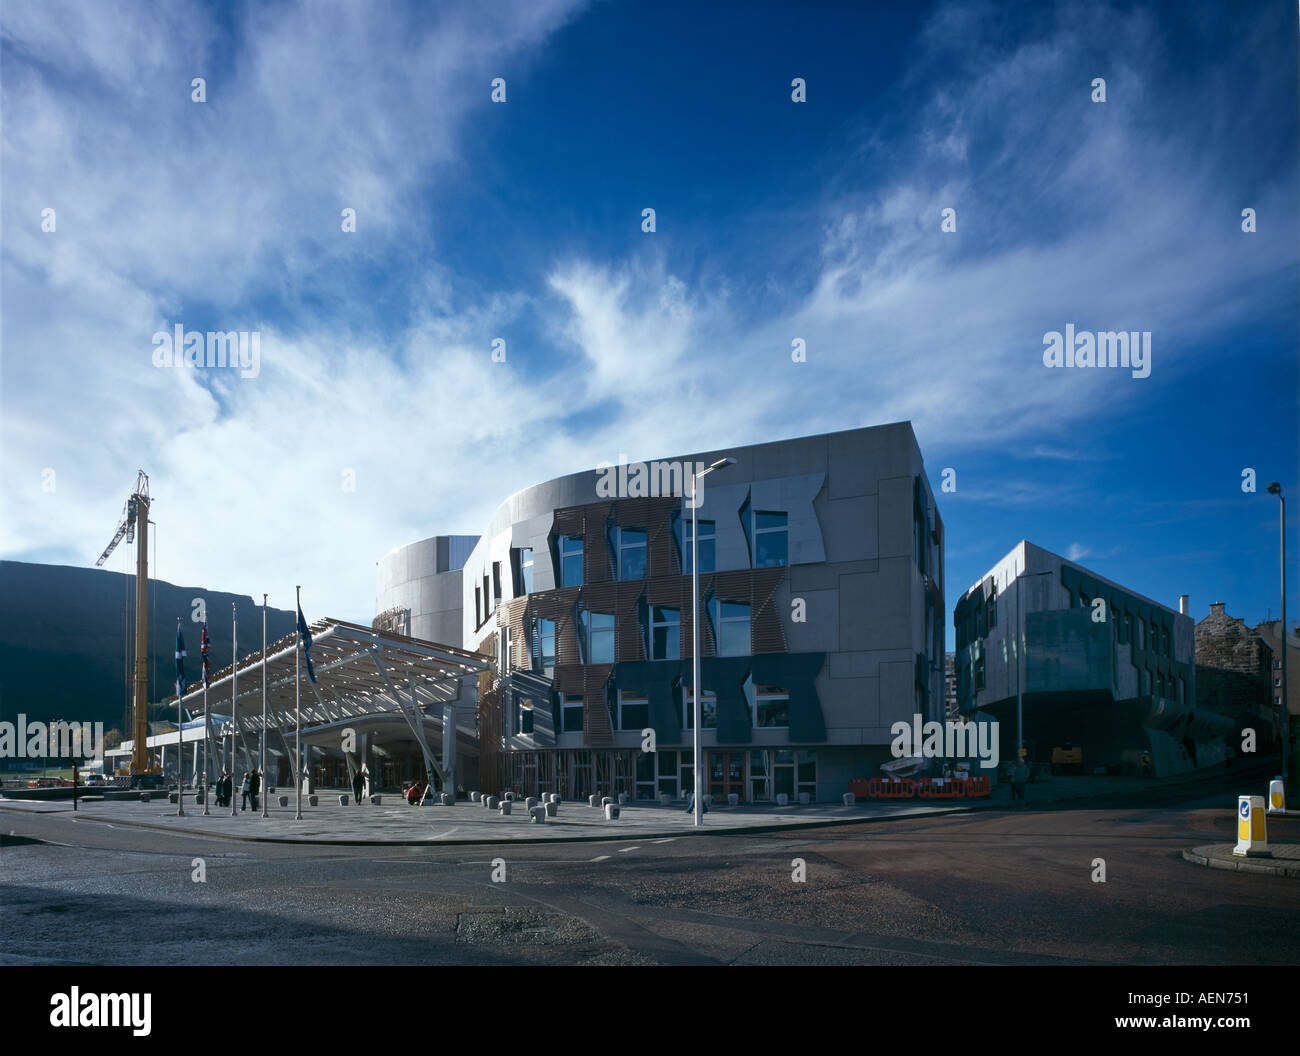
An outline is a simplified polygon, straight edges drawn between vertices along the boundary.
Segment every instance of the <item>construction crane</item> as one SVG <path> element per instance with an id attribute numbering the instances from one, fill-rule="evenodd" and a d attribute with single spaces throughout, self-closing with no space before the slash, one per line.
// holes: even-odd
<path id="1" fill-rule="evenodd" d="M 150 504 L 148 476 L 140 469 L 133 493 L 127 499 L 122 518 L 114 536 L 96 563 L 97 567 L 102 566 L 123 539 L 137 545 L 135 655 L 133 699 L 133 749 L 129 773 L 132 786 L 144 783 L 140 779 L 145 775 L 159 775 L 160 768 L 150 766 L 146 743 L 148 734 L 147 713 L 147 662 L 148 531 Z"/>

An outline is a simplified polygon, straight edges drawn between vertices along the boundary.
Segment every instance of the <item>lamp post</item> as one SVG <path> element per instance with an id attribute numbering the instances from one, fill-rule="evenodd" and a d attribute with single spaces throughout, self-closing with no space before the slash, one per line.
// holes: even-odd
<path id="1" fill-rule="evenodd" d="M 1267 492 L 1278 497 L 1280 505 L 1280 568 L 1281 612 L 1280 631 L 1281 669 L 1282 777 L 1284 788 L 1291 792 L 1289 777 L 1295 776 L 1289 765 L 1290 745 L 1287 667 L 1286 565 L 1285 530 L 1285 501 L 1280 483 L 1272 482 L 1267 487 Z"/>
<path id="2" fill-rule="evenodd" d="M 701 687 L 699 578 L 698 559 L 698 481 L 709 473 L 735 463 L 734 459 L 728 457 L 719 460 L 701 471 L 693 471 L 691 477 L 692 535 L 691 543 L 693 608 L 692 649 L 693 678 L 692 683 L 693 707 L 692 711 L 694 730 L 693 746 L 694 754 L 693 778 L 694 784 L 694 826 L 702 827 L 703 803 L 703 777 L 701 736 L 702 716 L 702 691 Z"/>
<path id="3" fill-rule="evenodd" d="M 259 750 L 259 790 L 262 795 L 262 818 L 268 817 L 266 781 L 266 729 L 267 689 L 266 674 L 267 596 L 264 592 L 262 614 L 262 649 L 261 653 L 262 683 L 262 717 Z"/>
<path id="4" fill-rule="evenodd" d="M 1024 650 L 1024 633 L 1022 623 L 1023 615 L 1020 596 L 1021 592 L 1020 579 L 1053 575 L 1052 570 L 1042 572 L 1030 573 L 1022 571 L 1015 576 L 1016 592 L 1016 630 L 1015 649 L 1016 653 L 1017 747 L 1016 761 L 1018 762 L 1024 749 L 1023 732 L 1023 698 L 1022 685 L 1023 681 L 1021 667 Z"/>
<path id="5" fill-rule="evenodd" d="M 232 602 L 232 688 L 231 711 L 231 746 L 230 753 L 231 765 L 230 769 L 231 791 L 231 817 L 237 816 L 238 810 L 233 783 L 233 778 L 236 767 L 237 739 L 238 734 L 237 725 L 238 720 L 237 709 L 238 651 L 237 638 L 237 603 Z"/>

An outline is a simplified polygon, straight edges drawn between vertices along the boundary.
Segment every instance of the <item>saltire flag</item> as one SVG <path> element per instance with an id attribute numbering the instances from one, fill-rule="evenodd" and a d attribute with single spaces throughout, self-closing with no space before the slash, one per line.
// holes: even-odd
<path id="1" fill-rule="evenodd" d="M 310 650 L 312 643 L 312 638 L 300 606 L 298 610 L 298 630 L 301 638 L 305 660 L 310 680 L 313 684 L 317 682 L 310 654 Z"/>
<path id="2" fill-rule="evenodd" d="M 202 629 L 201 640 L 201 647 L 203 679 L 206 688 L 209 684 L 210 665 L 209 658 L 209 639 L 206 622 L 205 622 Z"/>
<path id="3" fill-rule="evenodd" d="M 182 697 L 185 685 L 183 659 L 187 655 L 182 634 L 180 618 L 178 621 L 175 650 L 176 664 L 176 686 L 178 698 Z"/>

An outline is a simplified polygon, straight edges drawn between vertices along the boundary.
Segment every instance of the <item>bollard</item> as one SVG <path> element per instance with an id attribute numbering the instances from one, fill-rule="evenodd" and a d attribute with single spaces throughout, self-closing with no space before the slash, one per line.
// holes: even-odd
<path id="1" fill-rule="evenodd" d="M 661 805 L 666 806 L 670 806 L 672 803 L 672 797 L 667 793 L 660 793 L 659 798 Z"/>
<path id="2" fill-rule="evenodd" d="M 629 801 L 629 797 L 627 793 L 619 793 L 617 797 L 617 802 L 620 807 L 626 805 Z"/>
<path id="3" fill-rule="evenodd" d="M 318 804 L 318 796 L 314 794 L 308 795 L 308 802 L 311 807 L 316 807 Z"/>
<path id="4" fill-rule="evenodd" d="M 709 793 L 705 793 L 703 799 L 704 805 L 706 809 L 712 806 L 713 800 L 713 796 Z"/>
<path id="5" fill-rule="evenodd" d="M 617 820 L 620 816 L 621 809 L 620 805 L 611 801 L 604 804 L 604 814 L 606 820 Z"/>
<path id="6" fill-rule="evenodd" d="M 349 805 L 349 796 L 345 794 L 341 794 L 338 798 L 340 806 L 345 806 Z"/>
<path id="7" fill-rule="evenodd" d="M 547 803 L 544 805 L 537 808 L 541 810 L 549 817 L 556 817 L 558 814 L 558 808 L 559 804 L 553 801 Z"/>
<path id="8" fill-rule="evenodd" d="M 179 797 L 178 793 L 169 793 L 168 796 L 169 803 L 177 803 Z"/>
<path id="9" fill-rule="evenodd" d="M 539 802 L 537 798 L 529 796 L 525 801 L 526 810 L 527 809 L 531 811 L 533 807 L 537 806 Z"/>
<path id="10" fill-rule="evenodd" d="M 548 801 L 557 804 L 561 802 L 561 796 L 557 793 L 550 793 Z"/>
<path id="11" fill-rule="evenodd" d="M 843 804 L 846 806 L 853 806 L 855 802 L 855 794 L 851 792 L 843 794 Z"/>
<path id="12" fill-rule="evenodd" d="M 798 801 L 800 805 L 808 805 L 810 801 L 810 794 L 806 792 L 800 792 L 798 795 Z"/>
<path id="13" fill-rule="evenodd" d="M 148 803 L 152 800 L 149 792 L 141 792 L 140 795 L 140 802 L 144 803 Z"/>
<path id="14" fill-rule="evenodd" d="M 499 810 L 500 815 L 505 816 L 511 815 L 512 811 L 513 799 L 506 799 L 500 803 Z"/>
<path id="15" fill-rule="evenodd" d="M 603 807 L 615 803 L 615 800 L 611 797 L 606 796 L 601 798 L 600 805 Z"/>
<path id="16" fill-rule="evenodd" d="M 373 805 L 381 805 L 381 796 L 376 794 L 370 797 L 370 803 Z"/>
<path id="17" fill-rule="evenodd" d="M 592 808 L 601 806 L 601 797 L 593 793 L 593 794 L 589 796 L 589 804 Z"/>
<path id="18" fill-rule="evenodd" d="M 201 790 L 194 793 L 194 799 L 196 804 L 203 804 L 203 794 L 202 790 Z"/>
<path id="19" fill-rule="evenodd" d="M 547 815 L 546 810 L 539 806 L 533 808 L 529 811 L 531 818 L 531 823 L 539 824 L 544 823 Z"/>
<path id="20" fill-rule="evenodd" d="M 1235 856 L 1250 857 L 1272 857 L 1267 841 L 1264 797 L 1241 795 L 1238 800 L 1238 841 L 1232 852 Z"/>
<path id="21" fill-rule="evenodd" d="M 739 800 L 739 795 L 736 793 L 728 793 L 728 805 L 732 807 L 738 806 Z"/>
<path id="22" fill-rule="evenodd" d="M 472 791 L 469 793 L 471 802 L 480 802 L 480 793 L 477 791 Z"/>
<path id="23" fill-rule="evenodd" d="M 504 801 L 511 802 L 515 801 L 515 793 L 511 792 L 506 792 L 502 797 Z"/>
<path id="24" fill-rule="evenodd" d="M 278 802 L 279 806 L 283 808 L 288 806 L 288 797 L 284 795 L 278 796 Z"/>
<path id="25" fill-rule="evenodd" d="M 777 795 L 777 804 L 779 807 L 783 807 L 787 806 L 789 802 L 789 796 L 785 793 L 781 793 Z"/>
<path id="26" fill-rule="evenodd" d="M 1268 813 L 1286 813 L 1284 784 L 1281 778 L 1275 778 L 1270 782 L 1269 791 Z"/>
<path id="27" fill-rule="evenodd" d="M 493 796 L 487 798 L 487 805 L 489 810 L 495 810 L 499 808 L 502 801 L 497 797 Z"/>
<path id="28" fill-rule="evenodd" d="M 439 797 L 441 804 L 445 806 L 453 806 L 455 802 L 454 796 L 450 793 L 442 792 Z"/>

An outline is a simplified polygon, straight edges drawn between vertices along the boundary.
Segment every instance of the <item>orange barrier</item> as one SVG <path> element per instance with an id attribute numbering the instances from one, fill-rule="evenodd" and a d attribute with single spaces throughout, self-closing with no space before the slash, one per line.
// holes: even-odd
<path id="1" fill-rule="evenodd" d="M 848 790 L 856 795 L 869 798 L 900 799 L 910 798 L 941 799 L 976 798 L 985 797 L 991 795 L 991 782 L 988 776 L 978 776 L 964 780 L 955 778 L 891 779 L 874 778 L 853 780 L 848 783 Z"/>

